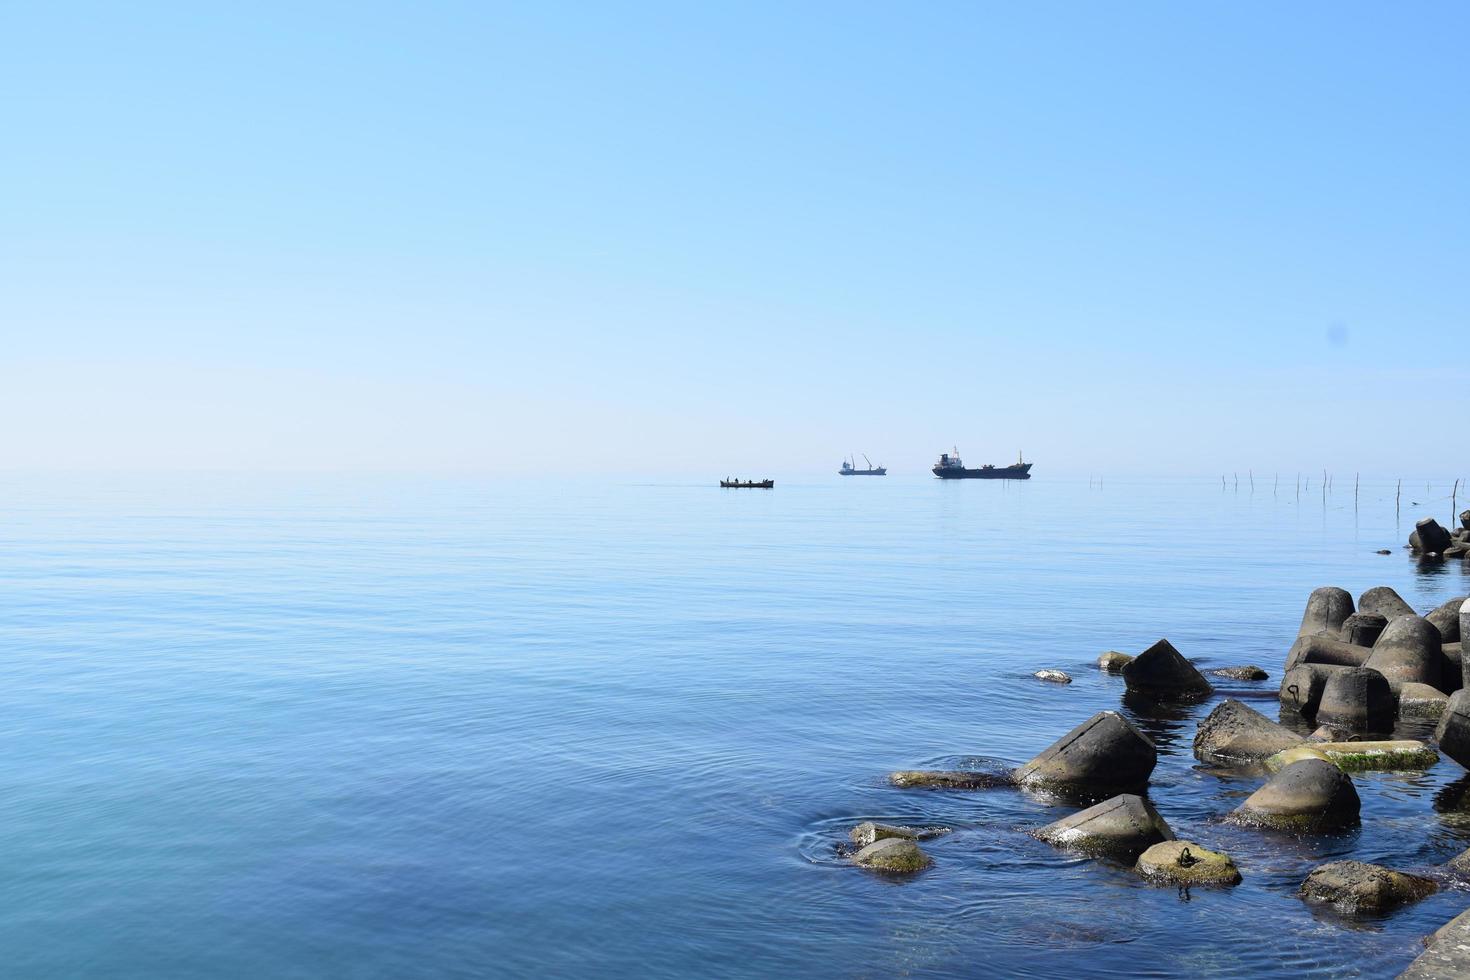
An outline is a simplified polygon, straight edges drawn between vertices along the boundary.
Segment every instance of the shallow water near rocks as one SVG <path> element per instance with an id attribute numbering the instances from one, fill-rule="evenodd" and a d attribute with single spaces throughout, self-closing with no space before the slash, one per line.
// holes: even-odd
<path id="1" fill-rule="evenodd" d="M 1470 589 L 1463 564 L 1420 566 L 1400 547 L 1424 507 L 1394 515 L 1392 484 L 1332 496 L 1227 492 L 1205 481 L 1111 482 L 1103 489 L 1039 474 L 1030 484 L 778 477 L 775 491 L 721 491 L 712 485 L 397 481 L 5 481 L 3 537 L 0 811 L 0 939 L 8 976 L 939 976 L 982 973 L 1038 976 L 1392 976 L 1420 952 L 1420 938 L 1470 905 L 1470 890 L 1447 880 L 1441 893 L 1385 918 L 1349 918 L 1301 902 L 1294 891 L 1314 864 L 1346 856 L 1421 872 L 1470 846 L 1470 778 L 1448 758 L 1424 773 L 1358 773 L 1362 827 L 1340 835 L 1296 839 L 1220 823 L 1265 777 L 1205 768 L 1190 753 L 1196 724 L 1224 696 L 1240 697 L 1273 717 L 1280 667 L 1312 587 L 1392 585 L 1421 612 Z M 1177 834 L 1233 856 L 1245 879 L 1236 889 L 1188 892 L 1148 885 L 1120 866 L 1057 851 L 1026 833 L 1078 807 L 1011 788 L 978 791 L 894 790 L 884 777 L 897 768 L 1016 766 L 1097 710 L 1120 709 L 1156 741 L 1161 756 L 1149 797 Z M 1102 650 L 1138 651 L 1163 636 L 1203 668 L 1257 663 L 1273 674 L 1264 683 L 1218 679 L 1207 702 L 1159 710 L 1124 702 L 1122 680 L 1092 666 Z M 863 819 L 954 828 L 923 845 L 936 866 L 907 880 L 866 873 L 839 856 L 849 828 Z M 1066 670 L 1070 686 L 1033 679 L 1038 668 Z"/>

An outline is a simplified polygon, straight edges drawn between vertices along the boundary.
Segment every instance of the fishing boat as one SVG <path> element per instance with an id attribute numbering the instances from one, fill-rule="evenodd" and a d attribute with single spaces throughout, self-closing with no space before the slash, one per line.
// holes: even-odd
<path id="1" fill-rule="evenodd" d="M 749 480 L 742 481 L 738 479 L 722 479 L 719 484 L 723 488 L 737 488 L 770 489 L 774 487 L 774 479 L 768 479 L 759 481 Z"/>
<path id="2" fill-rule="evenodd" d="M 942 453 L 932 471 L 937 477 L 944 479 L 998 479 L 1025 480 L 1030 478 L 1030 471 L 1033 464 L 1024 462 L 1018 453 L 1018 463 L 998 468 L 992 464 L 985 464 L 978 468 L 965 468 L 956 448 L 950 453 Z"/>
<path id="3" fill-rule="evenodd" d="M 861 469 L 855 467 L 855 457 L 850 457 L 844 460 L 839 471 L 839 475 L 848 476 L 886 476 L 886 468 L 880 465 L 875 468 L 867 456 L 863 453 L 867 468 Z"/>

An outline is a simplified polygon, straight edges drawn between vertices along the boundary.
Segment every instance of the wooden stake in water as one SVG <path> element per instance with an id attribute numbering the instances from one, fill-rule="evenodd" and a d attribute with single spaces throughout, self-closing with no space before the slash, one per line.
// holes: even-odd
<path id="1" fill-rule="evenodd" d="M 1360 474 L 1355 473 L 1354 496 L 1354 503 L 1355 515 L 1357 514 L 1359 501 L 1359 488 Z"/>
<path id="2" fill-rule="evenodd" d="M 1400 517 L 1400 505 L 1401 495 L 1402 479 L 1400 478 L 1397 483 L 1395 503 L 1396 525 L 1399 523 Z"/>
<path id="3" fill-rule="evenodd" d="M 1253 470 L 1248 470 L 1248 474 L 1250 490 L 1253 495 L 1254 489 Z"/>
<path id="4" fill-rule="evenodd" d="M 1457 479 L 1452 489 L 1452 497 L 1451 495 L 1452 505 L 1449 526 L 1453 528 L 1456 524 L 1457 519 L 1456 515 L 1457 503 L 1457 491 L 1460 480 Z"/>

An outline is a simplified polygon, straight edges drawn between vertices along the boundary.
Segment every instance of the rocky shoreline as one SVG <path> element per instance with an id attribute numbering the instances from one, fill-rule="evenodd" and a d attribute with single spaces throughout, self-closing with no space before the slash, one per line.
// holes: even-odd
<path id="1" fill-rule="evenodd" d="M 1470 634 L 1470 605 L 1462 596 L 1420 616 L 1390 587 L 1370 588 L 1357 599 L 1339 587 L 1321 587 L 1309 595 L 1298 632 L 1287 649 L 1278 694 L 1281 723 L 1230 697 L 1197 724 L 1192 753 L 1208 766 L 1264 777 L 1264 782 L 1222 819 L 1251 833 L 1313 835 L 1337 832 L 1360 824 L 1360 800 L 1351 774 L 1372 770 L 1411 771 L 1434 766 L 1442 755 L 1470 770 L 1470 666 L 1463 655 L 1462 637 Z M 967 791 L 1014 787 L 1074 803 L 1078 811 L 1028 832 L 1054 847 L 1127 866 L 1145 881 L 1179 887 L 1231 887 L 1252 871 L 1207 842 L 1179 841 L 1147 793 L 1159 754 L 1152 740 L 1117 711 L 1097 712 L 1010 773 L 910 769 L 889 774 L 895 788 Z M 1312 869 L 1295 890 L 1302 902 L 1329 906 L 1342 915 L 1384 915 L 1441 890 L 1440 879 L 1470 883 L 1470 851 L 1425 875 L 1352 860 L 1328 861 Z M 1165 638 L 1135 656 L 1112 650 L 1099 656 L 1098 669 L 1123 677 L 1128 703 L 1195 704 L 1214 695 L 1211 680 Z M 936 867 L 919 843 L 951 828 L 907 828 L 864 822 L 853 829 L 854 863 L 882 874 L 911 875 Z M 1406 977 L 1470 976 L 1470 915 L 1468 909 L 1426 940 L 1428 948 L 1405 973 Z M 1469 510 L 1453 535 L 1429 518 L 1417 524 L 1409 546 L 1437 558 L 1470 541 Z M 1438 721 L 1433 743 L 1394 736 L 1400 721 L 1422 723 Z M 1240 680 L 1265 680 L 1266 672 L 1254 665 L 1210 669 L 1211 676 Z M 1042 670 L 1038 679 L 1061 682 L 1058 671 Z"/>

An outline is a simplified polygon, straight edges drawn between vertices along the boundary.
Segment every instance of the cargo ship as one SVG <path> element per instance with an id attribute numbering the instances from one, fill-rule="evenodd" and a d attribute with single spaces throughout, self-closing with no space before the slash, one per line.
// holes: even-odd
<path id="1" fill-rule="evenodd" d="M 956 449 L 949 453 L 942 453 L 932 471 L 938 477 L 944 479 L 999 479 L 1022 480 L 1029 479 L 1032 463 L 1023 462 L 1018 453 L 1018 463 L 1002 467 L 986 464 L 978 468 L 966 468 Z"/>
<path id="2" fill-rule="evenodd" d="M 874 467 L 868 457 L 863 453 L 867 465 L 866 469 L 855 468 L 855 456 L 844 460 L 839 471 L 839 475 L 848 476 L 886 476 L 886 468 L 881 465 Z"/>

